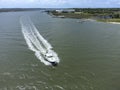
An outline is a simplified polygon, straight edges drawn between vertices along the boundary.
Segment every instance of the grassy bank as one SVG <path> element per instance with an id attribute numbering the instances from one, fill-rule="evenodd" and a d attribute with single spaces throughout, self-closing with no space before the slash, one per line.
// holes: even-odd
<path id="1" fill-rule="evenodd" d="M 88 18 L 92 17 L 92 15 L 87 13 L 62 13 L 52 12 L 52 15 L 57 16 L 64 16 L 66 18 L 75 18 L 79 19 L 84 18 Z"/>
<path id="2" fill-rule="evenodd" d="M 96 21 L 107 22 L 119 22 L 120 24 L 120 19 L 99 19 Z"/>
<path id="3" fill-rule="evenodd" d="M 73 9 L 71 12 L 69 8 L 67 12 L 66 8 L 64 11 L 64 9 L 62 10 L 55 10 L 47 12 L 50 13 L 50 14 L 57 17 L 62 16 L 62 19 L 64 17 L 65 18 L 69 18 L 84 19 L 82 18 L 87 19 L 92 19 L 90 18 L 97 20 L 97 21 L 106 22 L 120 22 L 120 8 L 98 8 L 94 9 L 86 8 L 82 9 L 78 8 L 75 8 L 73 12 Z"/>

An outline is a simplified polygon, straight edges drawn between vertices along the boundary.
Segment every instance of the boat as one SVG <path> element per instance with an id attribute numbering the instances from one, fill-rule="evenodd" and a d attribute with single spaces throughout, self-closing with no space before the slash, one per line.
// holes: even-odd
<path id="1" fill-rule="evenodd" d="M 51 63 L 52 66 L 57 66 L 58 64 L 58 62 L 56 62 L 56 57 L 55 59 L 56 55 L 55 52 L 54 54 L 52 50 L 47 50 L 45 54 L 43 54 L 44 59 L 50 63 Z"/>

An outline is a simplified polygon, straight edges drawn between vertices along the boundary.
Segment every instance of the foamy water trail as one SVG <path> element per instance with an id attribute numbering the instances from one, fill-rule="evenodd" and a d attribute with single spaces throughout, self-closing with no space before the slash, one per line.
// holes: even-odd
<path id="1" fill-rule="evenodd" d="M 31 24 L 33 29 L 34 29 L 35 33 L 36 34 L 38 38 L 42 43 L 45 47 L 47 49 L 52 49 L 53 48 L 49 42 L 48 44 L 48 41 L 41 36 L 43 35 L 41 35 L 33 24 Z M 30 19 L 29 18 L 29 22 L 32 23 Z"/>
<path id="2" fill-rule="evenodd" d="M 59 58 L 57 54 L 58 53 L 55 53 L 52 49 L 51 51 L 52 46 L 48 43 L 48 41 L 43 38 L 34 25 L 31 21 L 30 18 L 26 17 L 22 17 L 20 20 L 20 23 L 22 28 L 22 32 L 26 42 L 30 50 L 34 51 L 35 52 L 35 56 L 42 62 L 46 65 L 51 65 L 51 63 L 45 60 L 45 59 L 42 54 L 45 54 L 48 49 L 52 54 L 53 54 L 56 59 L 56 62 L 59 63 Z"/>
<path id="3" fill-rule="evenodd" d="M 35 47 L 32 42 L 34 41 L 31 41 L 31 35 L 30 37 L 28 31 L 27 33 L 25 28 L 22 24 L 22 32 L 26 41 L 27 44 L 30 50 L 34 51 L 37 58 L 46 65 L 52 65 L 50 63 L 45 60 L 44 59 L 41 55 L 39 50 L 38 50 L 35 48 L 39 46 L 35 45 L 37 46 Z"/>

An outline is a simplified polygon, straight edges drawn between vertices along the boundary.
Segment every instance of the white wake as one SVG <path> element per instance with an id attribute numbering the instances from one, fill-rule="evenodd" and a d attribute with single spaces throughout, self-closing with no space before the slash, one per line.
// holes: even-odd
<path id="1" fill-rule="evenodd" d="M 29 17 L 21 17 L 20 20 L 20 22 L 22 30 L 23 35 L 28 46 L 30 50 L 34 51 L 35 52 L 35 56 L 43 63 L 46 65 L 50 65 L 52 64 L 48 61 L 46 61 L 42 54 L 45 54 L 49 49 L 50 52 L 54 57 L 57 63 L 59 63 L 59 61 L 60 61 L 58 56 L 56 52 L 52 50 L 52 46 L 51 46 L 49 42 L 48 44 L 48 41 L 42 37 L 42 36 L 38 31 L 37 29 L 32 22 Z"/>

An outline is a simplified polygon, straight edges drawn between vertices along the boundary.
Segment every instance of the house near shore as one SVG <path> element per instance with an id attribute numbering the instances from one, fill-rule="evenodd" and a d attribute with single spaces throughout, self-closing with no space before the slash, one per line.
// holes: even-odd
<path id="1" fill-rule="evenodd" d="M 54 10 L 58 13 L 62 13 L 63 10 Z"/>
<path id="2" fill-rule="evenodd" d="M 64 12 L 68 13 L 75 12 L 75 10 L 73 9 L 60 9 L 58 10 L 54 10 L 58 13 L 60 13 Z"/>

